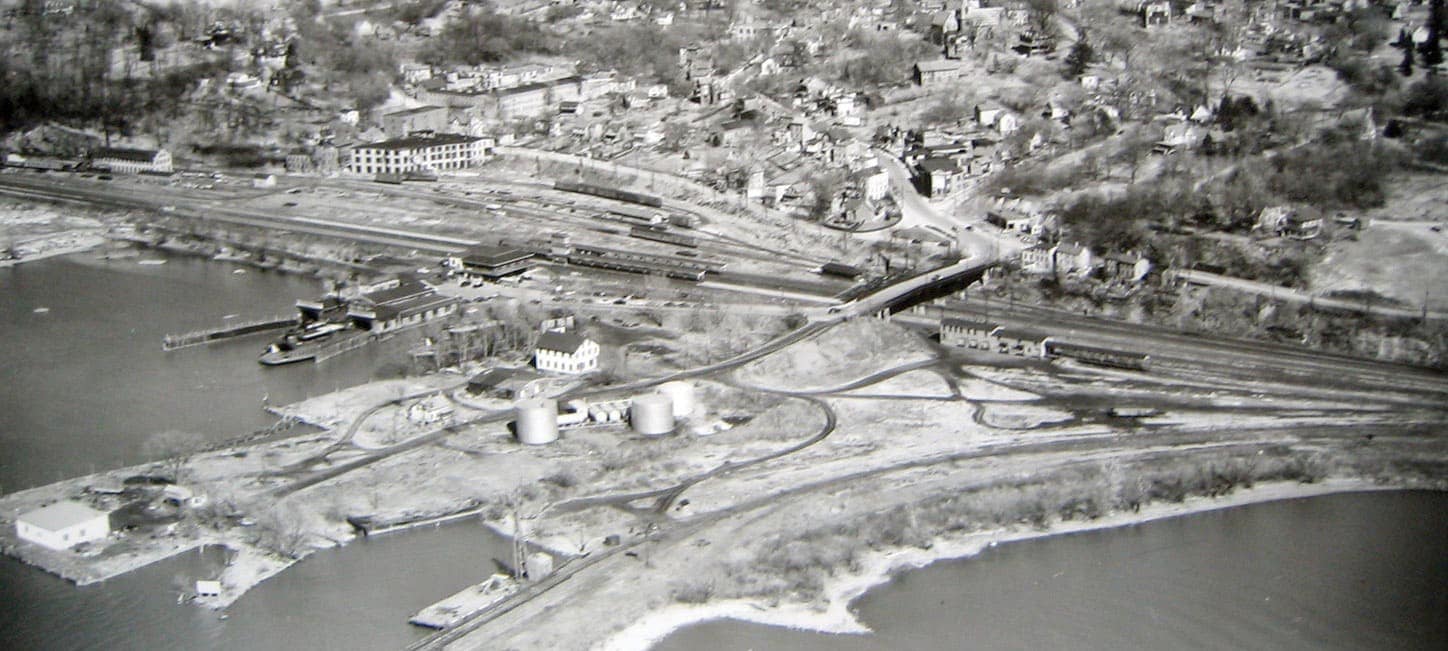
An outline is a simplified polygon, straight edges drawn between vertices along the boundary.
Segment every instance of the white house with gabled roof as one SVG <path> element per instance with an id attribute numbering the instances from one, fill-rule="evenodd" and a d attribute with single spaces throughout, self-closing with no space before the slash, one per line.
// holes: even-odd
<path id="1" fill-rule="evenodd" d="M 541 371 L 568 374 L 581 374 L 597 369 L 600 348 L 596 342 L 573 333 L 550 331 L 540 335 L 537 342 L 534 361 L 537 369 Z"/>

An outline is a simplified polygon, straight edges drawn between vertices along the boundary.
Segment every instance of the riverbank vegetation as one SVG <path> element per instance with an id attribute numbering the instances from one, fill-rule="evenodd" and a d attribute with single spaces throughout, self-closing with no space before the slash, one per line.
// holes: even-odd
<path id="1" fill-rule="evenodd" d="M 706 574 L 676 586 L 672 595 L 679 603 L 700 604 L 715 598 L 762 598 L 812 603 L 822 598 L 828 581 L 845 573 L 860 573 L 865 552 L 909 547 L 929 550 L 940 538 L 995 530 L 1025 528 L 1048 531 L 1055 523 L 1093 521 L 1113 513 L 1138 512 L 1148 504 L 1180 503 L 1191 497 L 1219 498 L 1259 484 L 1275 482 L 1319 483 L 1330 477 L 1365 479 L 1390 485 L 1445 489 L 1446 468 L 1440 463 L 1421 463 L 1392 454 L 1348 454 L 1276 446 L 1262 448 L 1145 459 L 1084 462 L 1022 481 L 1002 483 L 879 510 L 857 518 L 793 532 L 779 533 L 750 547 L 752 554 L 735 561 L 716 574 Z"/>

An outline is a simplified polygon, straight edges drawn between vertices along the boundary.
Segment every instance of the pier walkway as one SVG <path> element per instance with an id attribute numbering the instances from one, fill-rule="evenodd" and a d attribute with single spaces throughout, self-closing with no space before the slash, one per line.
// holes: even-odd
<path id="1" fill-rule="evenodd" d="M 165 352 L 197 345 L 207 344 L 216 341 L 263 332 L 282 329 L 296 324 L 296 316 L 276 316 L 268 318 L 221 326 L 216 328 L 180 334 L 168 334 L 163 337 L 162 347 Z"/>

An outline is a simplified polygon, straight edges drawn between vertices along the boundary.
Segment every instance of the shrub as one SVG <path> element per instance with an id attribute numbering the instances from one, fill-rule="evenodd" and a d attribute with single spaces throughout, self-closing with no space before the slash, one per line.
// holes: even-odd
<path id="1" fill-rule="evenodd" d="M 674 587 L 671 592 L 674 600 L 680 603 L 696 605 L 706 603 L 712 598 L 715 592 L 715 586 L 713 581 L 694 580 L 684 584 Z"/>

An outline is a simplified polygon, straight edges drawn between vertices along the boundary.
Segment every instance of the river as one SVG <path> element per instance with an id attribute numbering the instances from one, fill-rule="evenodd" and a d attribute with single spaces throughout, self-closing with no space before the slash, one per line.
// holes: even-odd
<path id="1" fill-rule="evenodd" d="M 1252 506 L 1119 529 L 1006 545 L 974 558 L 909 573 L 859 599 L 854 607 L 877 635 L 855 637 L 825 636 L 731 622 L 710 622 L 686 629 L 661 642 L 660 649 L 873 649 L 1448 648 L 1448 556 L 1448 495 L 1405 492 L 1324 497 Z M 0 483 L 7 492 L 102 468 L 139 462 L 145 436 L 164 429 L 189 429 L 219 439 L 267 425 L 272 419 L 260 410 L 262 395 L 278 404 L 368 380 L 383 361 L 375 351 L 354 353 L 322 364 L 266 369 L 254 362 L 264 338 L 164 353 L 159 348 L 163 334 L 214 325 L 230 313 L 247 317 L 289 312 L 295 298 L 316 295 L 319 285 L 310 279 L 265 272 L 232 273 L 234 266 L 178 256 L 154 267 L 80 254 L 0 271 L 0 444 Z M 475 523 L 458 523 L 361 541 L 313 556 L 249 593 L 221 615 L 174 602 L 178 587 L 214 571 L 220 555 L 192 553 L 83 589 L 0 556 L 0 649 L 264 649 L 295 648 L 396 649 L 426 634 L 405 623 L 410 613 L 492 573 L 492 560 L 509 554 L 507 543 Z"/>
<path id="2" fill-rule="evenodd" d="M 261 428 L 276 420 L 262 409 L 262 398 L 278 405 L 369 380 L 386 359 L 375 349 L 356 351 L 322 363 L 266 368 L 254 361 L 267 340 L 265 335 L 166 353 L 159 346 L 163 335 L 214 326 L 233 313 L 241 319 L 291 313 L 295 299 L 319 295 L 321 283 L 305 277 L 253 270 L 236 275 L 234 265 L 147 252 L 142 258 L 167 262 L 149 266 L 134 260 L 101 261 L 89 253 L 28 263 L 0 271 L 0 441 L 0 490 L 10 492 L 93 471 L 144 461 L 142 443 L 152 433 L 168 429 L 196 431 L 216 441 Z M 405 622 L 413 612 L 494 572 L 492 559 L 510 557 L 507 542 L 476 523 L 456 523 L 354 543 L 336 551 L 323 551 L 250 592 L 228 610 L 224 620 L 212 611 L 176 604 L 177 589 L 198 577 L 215 575 L 222 555 L 191 553 L 100 584 L 80 588 L 7 557 L 0 557 L 0 649 L 169 649 L 398 648 L 426 634 Z"/>
<path id="3" fill-rule="evenodd" d="M 677 632 L 656 646 L 654 651 L 723 650 L 851 651 L 969 649 L 1275 649 L 1448 649 L 1448 495 L 1428 491 L 1348 494 L 1259 504 L 1113 529 L 1073 534 L 1002 545 L 971 559 L 939 563 L 902 574 L 858 599 L 851 608 L 876 633 L 864 636 L 822 635 L 732 621 L 709 621 Z"/>
<path id="4" fill-rule="evenodd" d="M 147 436 L 169 429 L 198 432 L 213 440 L 241 435 L 276 421 L 261 408 L 263 399 L 279 405 L 368 380 L 377 364 L 376 351 L 364 350 L 321 363 L 266 368 L 254 361 L 268 341 L 266 334 L 166 353 L 161 350 L 162 336 L 222 325 L 230 315 L 239 320 L 294 314 L 297 298 L 315 298 L 323 292 L 320 281 L 300 276 L 255 270 L 236 275 L 235 266 L 192 257 L 146 253 L 142 259 L 167 261 L 159 265 L 139 264 L 137 259 L 102 261 L 90 253 L 21 264 L 0 273 L 0 398 L 0 441 L 7 453 L 0 457 L 0 491 L 11 492 L 98 470 L 144 462 L 142 447 Z"/>

